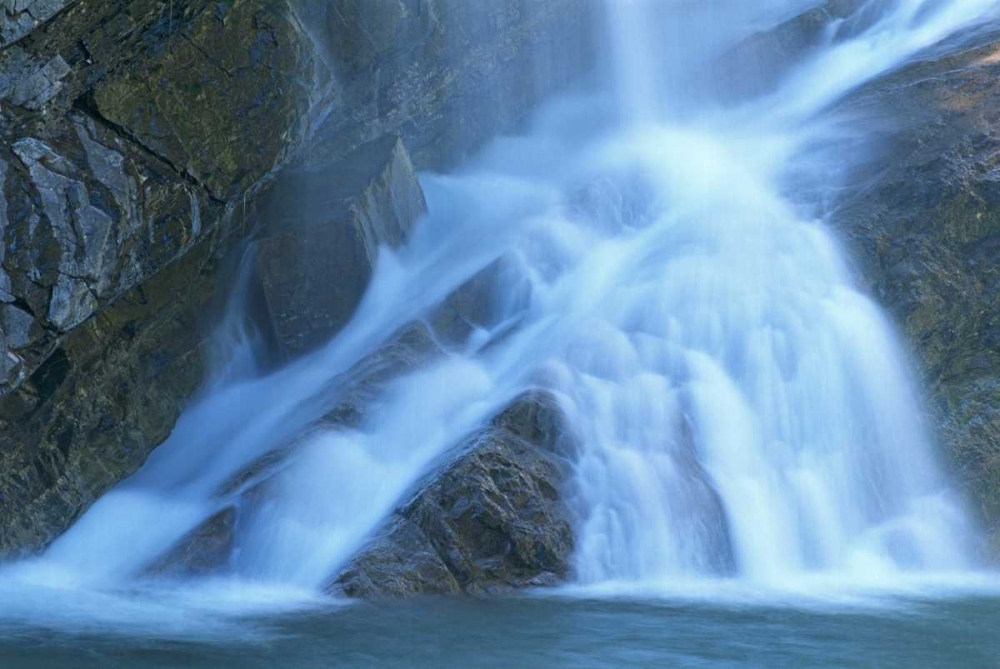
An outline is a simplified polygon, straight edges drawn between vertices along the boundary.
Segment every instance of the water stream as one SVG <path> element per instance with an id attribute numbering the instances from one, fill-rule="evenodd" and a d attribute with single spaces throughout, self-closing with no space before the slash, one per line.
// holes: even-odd
<path id="1" fill-rule="evenodd" d="M 773 0 L 759 3 L 608 0 L 611 85 L 567 94 L 540 110 L 526 135 L 499 138 L 454 175 L 422 174 L 430 211 L 405 249 L 382 252 L 371 289 L 349 327 L 321 350 L 283 369 L 265 372 L 255 364 L 256 336 L 233 317 L 220 329 L 217 374 L 140 472 L 105 496 L 40 558 L 8 567 L 3 575 L 1 624 L 15 620 L 62 630 L 68 626 L 210 633 L 223 610 L 238 616 L 266 611 L 333 606 L 316 591 L 344 563 L 432 462 L 526 387 L 546 387 L 558 394 L 579 442 L 570 497 L 577 517 L 572 597 L 692 597 L 713 602 L 781 601 L 785 595 L 830 602 L 863 592 L 989 592 L 994 581 L 976 571 L 976 532 L 937 461 L 905 350 L 878 307 L 854 285 L 845 256 L 824 220 L 840 174 L 865 158 L 835 142 L 838 99 L 966 29 L 996 18 L 996 0 L 871 0 L 850 19 L 829 25 L 825 44 L 804 54 L 773 90 L 734 103 L 685 77 L 744 35 L 815 3 Z M 337 401 L 339 375 L 498 258 L 494 326 L 479 329 L 447 355 L 391 383 L 357 428 L 312 431 L 272 482 L 269 497 L 242 516 L 230 577 L 166 584 L 142 577 L 145 566 L 229 501 L 215 495 L 220 486 L 262 455 L 294 437 Z"/>

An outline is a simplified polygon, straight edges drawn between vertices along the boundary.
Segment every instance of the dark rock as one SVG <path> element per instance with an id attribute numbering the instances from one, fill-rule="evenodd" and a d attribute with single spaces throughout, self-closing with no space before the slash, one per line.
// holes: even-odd
<path id="1" fill-rule="evenodd" d="M 417 486 L 417 493 L 392 515 L 370 543 L 355 556 L 329 587 L 332 592 L 363 598 L 396 597 L 429 594 L 481 593 L 552 584 L 567 578 L 573 542 L 568 511 L 563 496 L 567 465 L 559 454 L 563 440 L 562 417 L 554 399 L 545 393 L 533 393 L 520 397 L 487 428 L 470 438 L 455 459 Z"/>

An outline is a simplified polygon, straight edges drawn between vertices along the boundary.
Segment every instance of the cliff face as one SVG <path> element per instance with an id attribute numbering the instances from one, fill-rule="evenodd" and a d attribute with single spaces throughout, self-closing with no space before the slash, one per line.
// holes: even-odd
<path id="1" fill-rule="evenodd" d="M 469 3 L 458 0 L 412 0 L 390 3 L 296 0 L 34 0 L 0 5 L 0 555 L 39 549 L 65 528 L 102 493 L 135 470 L 166 436 L 203 377 L 202 349 L 227 257 L 255 227 L 267 226 L 254 205 L 271 184 L 317 190 L 328 180 L 342 178 L 349 152 L 378 136 L 399 135 L 413 148 L 417 167 L 444 166 L 518 119 L 544 95 L 585 71 L 590 33 L 587 6 L 572 1 Z M 370 256 L 353 254 L 339 273 L 353 275 L 341 304 L 326 306 L 331 316 L 310 337 L 330 336 L 349 314 L 365 286 Z M 536 57 L 557 49 L 562 55 L 555 70 L 538 71 Z M 307 166 L 314 182 L 303 185 L 302 171 L 280 177 L 282 167 L 293 160 Z M 291 299 L 272 281 L 270 299 Z M 282 332 L 290 342 L 302 333 Z M 343 217 L 323 221 L 337 227 Z"/>

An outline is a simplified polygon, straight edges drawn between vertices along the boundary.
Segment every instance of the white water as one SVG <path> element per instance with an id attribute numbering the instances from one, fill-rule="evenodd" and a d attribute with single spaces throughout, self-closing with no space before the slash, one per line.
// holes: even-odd
<path id="1" fill-rule="evenodd" d="M 905 357 L 879 309 L 853 285 L 838 245 L 824 225 L 822 206 L 789 186 L 808 177 L 837 175 L 853 160 L 827 140 L 831 124 L 827 108 L 848 92 L 947 38 L 994 16 L 996 0 L 898 0 L 865 29 L 822 47 L 799 63 L 775 93 L 735 106 L 707 105 L 696 113 L 672 113 L 688 72 L 740 32 L 731 26 L 713 33 L 714 41 L 662 21 L 689 21 L 703 31 L 741 4 L 740 21 L 766 24 L 809 2 L 768 2 L 757 15 L 738 0 L 696 6 L 664 0 L 619 0 L 609 3 L 616 67 L 614 93 L 566 97 L 545 108 L 528 135 L 498 140 L 458 175 L 423 177 L 431 213 L 401 254 L 382 253 L 372 289 L 352 323 L 333 342 L 307 359 L 265 376 L 254 365 L 254 338 L 232 317 L 220 331 L 220 373 L 138 474 L 104 497 L 40 559 L 9 567 L 2 590 L 16 584 L 59 589 L 132 588 L 146 565 L 231 500 L 217 497 L 219 488 L 255 459 L 295 437 L 336 401 L 339 374 L 499 256 L 509 270 L 495 288 L 502 297 L 530 291 L 528 303 L 513 299 L 493 330 L 476 332 L 466 346 L 391 384 L 357 429 L 309 433 L 259 500 L 242 508 L 232 572 L 240 592 L 248 579 L 299 597 L 318 588 L 344 562 L 430 464 L 525 387 L 542 385 L 559 393 L 579 443 L 571 500 L 578 515 L 575 571 L 578 583 L 611 592 L 672 588 L 729 575 L 753 591 L 786 587 L 791 582 L 885 587 L 969 571 L 974 533 L 935 462 Z M 664 33 L 681 42 L 663 45 Z"/>

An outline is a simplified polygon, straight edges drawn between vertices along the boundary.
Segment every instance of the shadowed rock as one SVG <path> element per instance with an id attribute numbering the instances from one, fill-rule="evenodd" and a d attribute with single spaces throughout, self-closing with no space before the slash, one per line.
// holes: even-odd
<path id="1" fill-rule="evenodd" d="M 470 438 L 453 460 L 417 486 L 418 492 L 391 515 L 372 541 L 357 554 L 330 585 L 331 592 L 364 598 L 490 592 L 553 584 L 567 578 L 573 543 L 568 511 L 563 496 L 567 466 L 559 454 L 563 437 L 562 416 L 553 398 L 545 393 L 530 393 L 517 399 L 485 429 Z"/>
<path id="2" fill-rule="evenodd" d="M 232 552 L 234 542 L 237 513 L 235 508 L 229 507 L 217 513 L 182 539 L 167 553 L 145 570 L 146 574 L 156 576 L 184 576 L 203 575 L 220 571 L 228 565 Z"/>
<path id="3" fill-rule="evenodd" d="M 336 165 L 313 171 L 285 172 L 266 196 L 261 215 L 266 224 L 255 246 L 258 274 L 276 335 L 285 356 L 295 356 L 316 348 L 344 326 L 353 314 L 367 287 L 380 246 L 399 247 L 408 237 L 417 219 L 427 211 L 424 197 L 406 150 L 398 137 L 391 136 L 375 140 L 358 148 Z"/>

